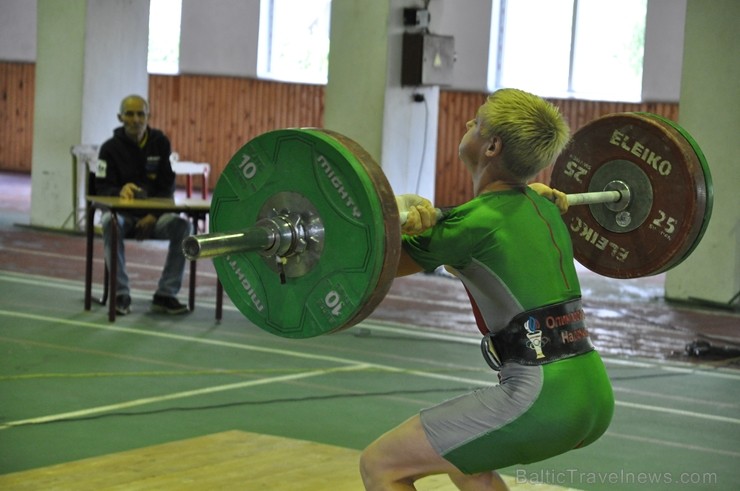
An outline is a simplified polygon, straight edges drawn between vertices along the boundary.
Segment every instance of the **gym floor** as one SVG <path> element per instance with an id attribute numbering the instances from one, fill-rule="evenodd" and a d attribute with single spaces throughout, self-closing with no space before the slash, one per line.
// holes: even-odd
<path id="1" fill-rule="evenodd" d="M 91 312 L 83 311 L 84 236 L 29 228 L 30 176 L 0 173 L 0 489 L 119 489 L 360 490 L 356 455 L 373 439 L 426 406 L 496 380 L 478 352 L 479 336 L 463 290 L 455 278 L 422 274 L 396 280 L 388 296 L 365 322 L 340 333 L 296 341 L 270 335 L 251 325 L 225 298 L 222 322 L 214 320 L 216 275 L 210 262 L 198 263 L 196 310 L 176 318 L 152 314 L 147 310 L 166 252 L 165 243 L 126 241 L 134 312 L 109 324 L 105 307 L 94 303 Z M 740 456 L 740 314 L 730 306 L 670 304 L 663 299 L 663 275 L 635 280 L 613 280 L 580 270 L 588 325 L 613 381 L 617 406 L 610 430 L 593 445 L 540 463 L 501 469 L 513 489 L 652 489 L 740 489 L 737 460 Z M 102 240 L 95 239 L 94 295 L 102 291 Z M 448 482 L 427 478 L 419 489 L 453 489 Z M 686 344 L 705 342 L 701 357 L 687 354 Z"/>

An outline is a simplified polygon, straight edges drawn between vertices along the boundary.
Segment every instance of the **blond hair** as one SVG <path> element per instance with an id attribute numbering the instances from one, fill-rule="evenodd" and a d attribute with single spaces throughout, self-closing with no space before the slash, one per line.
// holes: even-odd
<path id="1" fill-rule="evenodd" d="M 570 139 L 570 129 L 558 108 L 536 95 L 517 89 L 501 89 L 489 95 L 479 111 L 480 125 L 480 133 L 485 138 L 496 136 L 501 138 L 503 145 L 503 163 L 513 175 L 526 181 L 548 166 L 552 164 L 568 143 Z"/>

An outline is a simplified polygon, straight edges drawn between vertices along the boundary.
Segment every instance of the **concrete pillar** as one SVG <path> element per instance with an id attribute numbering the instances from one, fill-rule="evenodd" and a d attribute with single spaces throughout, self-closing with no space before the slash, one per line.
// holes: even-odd
<path id="1" fill-rule="evenodd" d="M 438 87 L 417 88 L 401 87 L 401 44 L 403 29 L 402 7 L 421 7 L 420 3 L 409 0 L 333 0 L 331 15 L 331 48 L 329 58 L 329 71 L 325 99 L 324 127 L 341 133 L 357 141 L 381 166 L 396 194 L 416 192 L 433 199 L 438 97 Z M 417 189 L 417 173 L 420 165 L 427 171 L 422 185 Z M 412 93 L 424 94 L 425 103 L 412 101 Z M 426 134 L 426 147 L 421 147 Z"/>
<path id="2" fill-rule="evenodd" d="M 47 228 L 75 229 L 76 218 L 75 191 L 78 185 L 74 180 L 70 147 L 77 144 L 101 144 L 120 123 L 116 119 L 121 99 L 132 92 L 147 96 L 148 88 L 147 63 L 149 0 L 38 0 L 37 49 L 32 174 L 31 225 Z"/>
<path id="3" fill-rule="evenodd" d="M 329 68 L 325 99 L 324 127 L 341 133 L 355 140 L 379 162 L 383 144 L 382 124 L 385 107 L 385 95 L 388 64 L 388 18 L 391 0 L 380 0 L 369 2 L 362 0 L 332 0 L 331 15 L 331 47 L 329 55 Z"/>
<path id="4" fill-rule="evenodd" d="M 737 163 L 737 153 L 734 144 L 740 131 L 740 95 L 737 84 L 740 79 L 740 65 L 736 56 L 740 49 L 740 32 L 737 28 L 737 20 L 740 16 L 740 3 L 735 0 L 717 0 L 710 2 L 698 0 L 688 0 L 687 6 L 679 123 L 689 131 L 705 153 L 713 177 L 714 203 L 712 218 L 702 241 L 690 257 L 679 266 L 666 274 L 665 295 L 670 299 L 689 301 L 708 301 L 726 306 L 740 291 L 740 167 Z"/>

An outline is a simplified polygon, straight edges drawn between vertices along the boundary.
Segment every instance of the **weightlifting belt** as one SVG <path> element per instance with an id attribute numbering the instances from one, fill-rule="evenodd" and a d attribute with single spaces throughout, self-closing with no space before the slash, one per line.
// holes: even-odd
<path id="1" fill-rule="evenodd" d="M 514 317 L 505 328 L 495 334 L 489 333 L 482 339 L 481 346 L 484 357 L 491 368 L 498 371 L 505 362 L 512 361 L 524 365 L 542 365 L 588 352 L 594 349 L 584 322 L 585 317 L 580 298 L 565 302 L 546 306 L 524 312 Z"/>

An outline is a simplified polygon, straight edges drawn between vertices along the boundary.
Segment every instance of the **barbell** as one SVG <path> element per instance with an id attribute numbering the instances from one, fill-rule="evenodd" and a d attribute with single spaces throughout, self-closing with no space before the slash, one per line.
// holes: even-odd
<path id="1" fill-rule="evenodd" d="M 401 246 L 401 218 L 392 189 L 380 167 L 362 147 L 346 136 L 324 129 L 282 129 L 263 134 L 247 142 L 226 165 L 213 191 L 209 222 L 212 233 L 187 237 L 182 248 L 189 259 L 213 258 L 219 280 L 235 306 L 250 321 L 267 332 L 288 338 L 306 338 L 347 329 L 367 317 L 387 295 L 397 270 Z M 631 278 L 661 273 L 681 263 L 699 243 L 710 218 L 713 198 L 710 172 L 700 148 L 682 127 L 649 113 L 618 113 L 594 120 L 580 129 L 554 165 L 550 185 L 566 193 L 570 207 L 564 216 L 574 244 L 574 256 L 581 264 L 600 274 L 616 278 Z"/>

